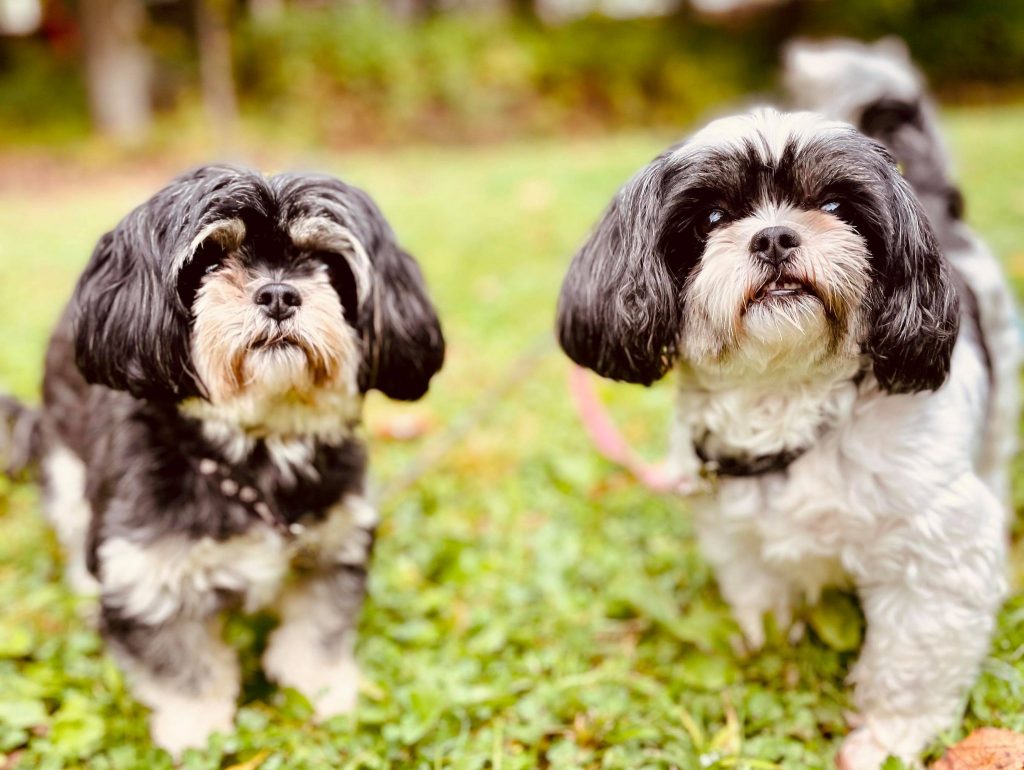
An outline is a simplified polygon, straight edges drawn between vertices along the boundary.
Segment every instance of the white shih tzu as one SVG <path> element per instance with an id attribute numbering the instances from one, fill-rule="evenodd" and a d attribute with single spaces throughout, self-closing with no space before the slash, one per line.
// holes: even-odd
<path id="1" fill-rule="evenodd" d="M 12 465 L 39 461 L 47 511 L 67 552 L 69 581 L 80 591 L 99 594 L 101 629 L 138 699 L 153 710 L 149 722 L 154 742 L 176 754 L 232 726 L 240 684 L 236 655 L 221 639 L 219 619 L 224 609 L 275 607 L 282 621 L 270 638 L 262 663 L 270 679 L 306 694 L 320 719 L 349 710 L 355 703 L 358 683 L 353 646 L 378 518 L 367 493 L 367 451 L 359 429 L 364 393 L 374 388 L 395 399 L 418 399 L 443 363 L 445 341 L 419 269 L 368 195 L 331 177 L 308 175 L 265 176 L 239 167 L 209 166 L 180 177 L 125 217 L 97 246 L 48 348 L 42 409 L 33 411 L 7 398 L 0 403 L 0 427 L 13 426 Z"/>
<path id="2" fill-rule="evenodd" d="M 944 255 L 920 204 L 886 148 L 849 126 L 811 113 L 781 113 L 768 109 L 717 121 L 655 159 L 624 186 L 571 264 L 560 297 L 557 333 L 571 359 L 605 377 L 648 385 L 674 368 L 679 382 L 674 461 L 678 473 L 710 476 L 709 489 L 695 503 L 698 537 L 751 648 L 763 644 L 766 612 L 786 626 L 802 599 L 815 600 L 826 585 L 850 585 L 858 591 L 868 624 L 865 646 L 851 677 L 859 719 L 840 750 L 839 765 L 848 770 L 876 770 L 890 753 L 911 761 L 939 731 L 953 723 L 988 648 L 996 614 L 1005 592 L 1005 511 L 999 477 L 982 473 L 993 393 L 987 341 L 971 308 L 970 290 Z"/>

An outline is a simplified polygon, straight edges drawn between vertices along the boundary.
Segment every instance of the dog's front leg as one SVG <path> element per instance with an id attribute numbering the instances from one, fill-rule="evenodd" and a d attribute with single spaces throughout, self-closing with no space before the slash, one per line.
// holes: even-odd
<path id="1" fill-rule="evenodd" d="M 357 622 L 365 593 L 366 567 L 339 565 L 331 569 L 319 571 L 303 578 L 286 592 L 280 604 L 281 624 L 273 633 L 263 658 L 263 667 L 269 678 L 282 686 L 293 687 L 309 699 L 319 720 L 351 711 L 356 704 L 359 674 L 354 655 Z"/>
<path id="2" fill-rule="evenodd" d="M 767 614 L 773 615 L 779 628 L 787 631 L 792 623 L 797 594 L 795 587 L 786 579 L 765 562 L 762 556 L 763 544 L 758 534 L 727 522 L 719 509 L 717 501 L 707 500 L 700 511 L 697 521 L 697 531 L 702 553 L 712 566 L 721 592 L 743 634 L 748 651 L 756 651 L 762 647 L 766 639 L 764 621 Z"/>
<path id="3" fill-rule="evenodd" d="M 937 542 L 927 542 L 920 531 L 907 538 L 901 551 L 890 543 L 875 543 L 872 551 L 886 560 L 888 567 L 876 563 L 875 576 L 859 581 L 859 591 L 867 623 L 867 635 L 862 654 L 851 676 L 859 725 L 845 740 L 836 761 L 841 770 L 877 770 L 890 753 L 913 765 L 919 754 L 938 733 L 954 723 L 990 645 L 996 614 L 1005 592 L 1002 515 L 995 499 L 985 490 L 978 494 L 979 506 L 958 516 L 955 532 L 938 532 Z"/>
<path id="4" fill-rule="evenodd" d="M 151 709 L 150 728 L 153 741 L 177 758 L 186 748 L 200 748 L 206 745 L 208 737 L 215 732 L 228 732 L 232 729 L 239 687 L 239 670 L 235 653 L 220 639 L 220 625 L 215 617 L 197 617 L 178 612 L 158 623 L 146 623 L 127 614 L 124 607 L 105 601 L 102 610 L 102 628 L 112 650 L 124 669 L 134 696 Z"/>
<path id="5" fill-rule="evenodd" d="M 310 541 L 316 549 L 313 564 L 304 570 L 299 580 L 286 591 L 280 603 L 280 626 L 273 632 L 263 659 L 264 671 L 279 685 L 293 687 L 308 698 L 320 720 L 351 711 L 356 704 L 359 674 L 354 655 L 358 620 L 365 596 L 368 563 L 371 555 L 376 524 L 376 511 L 363 498 L 348 498 L 333 510 L 325 523 L 310 532 Z"/>

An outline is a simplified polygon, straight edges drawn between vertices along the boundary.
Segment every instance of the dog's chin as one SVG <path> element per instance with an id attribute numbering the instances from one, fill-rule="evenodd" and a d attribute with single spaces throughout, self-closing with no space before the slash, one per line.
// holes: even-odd
<path id="1" fill-rule="evenodd" d="M 778 350 L 807 345 L 826 335 L 827 327 L 824 304 L 818 291 L 814 285 L 796 278 L 781 277 L 752 288 L 742 312 L 742 325 L 745 332 L 744 338 L 752 342 Z"/>
<path id="2" fill-rule="evenodd" d="M 262 341 L 254 345 L 246 355 L 245 368 L 245 389 L 270 396 L 281 396 L 293 393 L 299 395 L 315 390 L 324 378 L 324 373 L 318 372 L 308 352 L 294 340 L 277 340 L 275 341 Z"/>

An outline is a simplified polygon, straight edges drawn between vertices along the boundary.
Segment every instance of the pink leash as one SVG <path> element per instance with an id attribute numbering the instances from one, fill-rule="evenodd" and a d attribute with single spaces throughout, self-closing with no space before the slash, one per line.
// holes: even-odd
<path id="1" fill-rule="evenodd" d="M 646 462 L 631 448 L 614 423 L 598 396 L 589 372 L 581 367 L 573 365 L 568 374 L 568 385 L 585 429 L 601 455 L 624 468 L 647 488 L 658 493 L 672 492 L 682 494 L 690 494 L 698 485 L 695 479 L 673 476 L 666 461 L 654 464 Z"/>

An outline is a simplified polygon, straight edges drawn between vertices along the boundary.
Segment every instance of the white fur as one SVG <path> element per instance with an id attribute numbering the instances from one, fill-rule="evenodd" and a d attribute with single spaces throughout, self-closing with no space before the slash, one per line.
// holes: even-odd
<path id="1" fill-rule="evenodd" d="M 134 696 L 151 709 L 150 728 L 152 740 L 177 759 L 186 748 L 204 748 L 212 733 L 231 733 L 240 685 L 240 670 L 234 651 L 220 639 L 220 624 L 185 618 L 173 630 L 175 642 L 188 651 L 200 674 L 193 682 L 182 682 L 181 672 L 175 672 L 165 677 L 159 677 L 134 663 L 130 656 L 118 655 L 126 674 Z"/>
<path id="2" fill-rule="evenodd" d="M 179 269 L 190 261 L 205 241 L 211 240 L 230 252 L 238 249 L 245 239 L 246 229 L 244 222 L 240 219 L 232 218 L 213 222 L 202 229 L 191 242 L 186 250 L 175 257 L 176 268 Z"/>
<path id="3" fill-rule="evenodd" d="M 253 389 L 224 403 L 216 404 L 197 398 L 184 401 L 179 407 L 182 414 L 202 421 L 204 436 L 222 448 L 231 462 L 239 462 L 249 455 L 259 438 L 265 438 L 277 446 L 275 464 L 291 462 L 285 457 L 295 452 L 296 442 L 302 443 L 317 438 L 329 443 L 338 443 L 352 435 L 361 413 L 363 400 L 353 382 L 350 388 L 335 390 L 319 390 L 306 399 L 291 398 L 288 394 L 278 397 Z"/>
<path id="4" fill-rule="evenodd" d="M 1007 461 L 1015 443 L 1017 342 L 1008 287 L 991 255 L 964 230 L 975 247 L 949 255 L 977 294 L 982 315 L 980 337 L 965 318 L 946 383 L 935 392 L 895 396 L 882 391 L 859 352 L 868 321 L 862 307 L 870 261 L 860 237 L 837 226 L 833 238 L 820 218 L 805 232 L 791 266 L 837 292 L 837 306 L 849 311 L 842 345 L 826 345 L 819 304 L 811 297 L 758 308 L 747 305 L 751 286 L 764 279 L 746 247 L 755 228 L 767 224 L 796 225 L 797 213 L 769 206 L 746 218 L 712 231 L 700 263 L 686 285 L 688 310 L 680 346 L 679 407 L 671 465 L 680 474 L 696 476 L 702 469 L 693 444 L 697 440 L 716 457 L 756 457 L 809 446 L 784 472 L 714 479 L 695 504 L 697 536 L 750 647 L 764 643 L 763 615 L 772 612 L 785 627 L 803 601 L 815 602 L 826 585 L 855 587 L 867 618 L 867 639 L 851 677 L 859 724 L 843 744 L 838 760 L 842 770 L 877 770 L 890 752 L 911 763 L 939 731 L 953 724 L 989 646 L 997 612 L 1006 591 Z M 677 152 L 755 147 L 766 161 L 779 158 L 785 144 L 848 129 L 804 113 L 789 117 L 764 111 L 714 122 Z M 993 354 L 993 378 L 985 367 L 982 337 Z"/>
<path id="5" fill-rule="evenodd" d="M 796 96 L 802 108 L 811 109 L 846 122 L 856 123 L 864 106 L 884 96 L 913 102 L 919 99 L 924 89 L 924 83 L 911 64 L 905 47 L 896 38 L 887 38 L 872 44 L 849 40 L 840 40 L 819 42 L 798 41 L 789 45 L 785 52 L 785 76 L 787 89 Z"/>
<path id="6" fill-rule="evenodd" d="M 295 688 L 306 696 L 314 706 L 316 717 L 321 720 L 350 711 L 355 705 L 360 675 L 353 654 L 356 636 L 354 627 L 332 643 L 325 643 L 337 618 L 337 611 L 333 606 L 338 598 L 330 581 L 315 575 L 303 578 L 288 589 L 278 604 L 282 623 L 272 634 L 263 658 L 263 668 L 271 679 L 281 685 Z M 319 526 L 305 530 L 292 545 L 293 550 L 326 571 L 338 565 L 360 566 L 366 564 L 370 556 L 371 532 L 377 523 L 377 510 L 364 499 L 350 496 L 337 506 Z"/>
<path id="7" fill-rule="evenodd" d="M 821 115 L 811 112 L 797 112 L 781 113 L 769 107 L 763 107 L 746 114 L 726 117 L 712 121 L 690 138 L 677 152 L 687 154 L 710 148 L 743 151 L 750 145 L 757 151 L 761 160 L 768 162 L 780 159 L 789 142 L 795 142 L 795 149 L 799 150 L 807 141 L 827 136 L 831 133 L 846 132 L 850 130 L 850 126 L 844 122 L 824 120 Z"/>
<path id="8" fill-rule="evenodd" d="M 1012 511 L 1010 475 L 1011 461 L 1017 451 L 1020 413 L 1020 389 L 1019 380 L 1022 355 L 1020 335 L 1013 295 L 997 258 L 967 226 L 961 223 L 957 230 L 970 246 L 948 253 L 949 258 L 958 269 L 977 299 L 981 332 L 990 355 L 993 381 L 983 451 L 978 463 L 979 473 L 1006 507 Z"/>
<path id="9" fill-rule="evenodd" d="M 321 720 L 351 711 L 355 705 L 358 691 L 359 673 L 353 654 L 355 639 L 354 631 L 341 640 L 335 649 L 330 649 L 322 643 L 324 617 L 330 615 L 332 599 L 329 585 L 311 578 L 291 588 L 280 603 L 281 625 L 273 632 L 262 660 L 264 670 L 270 679 L 282 686 L 292 687 L 307 697 L 313 705 L 316 717 Z"/>
<path id="10" fill-rule="evenodd" d="M 268 676 L 285 686 L 293 686 L 310 699 L 320 719 L 350 710 L 357 696 L 358 672 L 353 656 L 354 628 L 337 648 L 329 650 L 320 641 L 321 625 L 332 620 L 331 585 L 315 572 L 286 588 L 290 565 L 296 561 L 323 571 L 339 565 L 365 566 L 370 556 L 371 530 L 377 523 L 376 509 L 364 498 L 349 495 L 332 509 L 323 521 L 304 528 L 296 538 L 286 539 L 270 528 L 256 524 L 248 533 L 219 542 L 212 539 L 165 538 L 145 546 L 117 537 L 104 542 L 99 553 L 105 601 L 124 609 L 126 615 L 146 624 L 164 624 L 163 632 L 191 655 L 203 672 L 184 683 L 173 677 L 158 678 L 124 658 L 131 687 L 139 700 L 152 708 L 151 730 L 154 741 L 176 755 L 187 747 L 203 746 L 211 732 L 231 730 L 238 689 L 238 669 L 234 653 L 219 640 L 219 625 L 210 622 L 218 590 L 239 595 L 247 612 L 277 604 L 282 624 L 273 634 L 264 659 Z"/>
<path id="11" fill-rule="evenodd" d="M 71 588 L 81 596 L 96 596 L 99 592 L 99 586 L 86 567 L 86 544 L 92 513 L 85 495 L 86 485 L 86 468 L 82 460 L 69 449 L 59 444 L 54 444 L 42 462 L 42 472 L 46 482 L 47 493 L 44 503 L 48 519 L 56 532 L 66 557 L 65 577 Z"/>
<path id="12" fill-rule="evenodd" d="M 831 305 L 844 307 L 855 319 L 859 313 L 867 287 L 869 256 L 864 240 L 851 226 L 824 212 L 802 210 L 787 204 L 773 203 L 761 206 L 750 215 L 715 230 L 708 240 L 702 260 L 687 281 L 686 331 L 682 340 L 685 356 L 692 361 L 719 357 L 723 350 L 735 347 L 742 336 L 746 342 L 738 351 L 747 366 L 757 357 L 763 370 L 784 370 L 780 357 L 793 353 L 798 360 L 821 360 L 829 351 L 830 341 L 825 333 L 825 308 L 819 299 L 805 298 L 788 302 L 783 310 L 767 311 L 756 304 L 748 304 L 753 293 L 776 272 L 752 260 L 749 245 L 753 237 L 764 228 L 779 225 L 792 228 L 802 240 L 787 268 L 787 272 L 814 286 Z M 847 353 L 857 348 L 860 323 L 852 323 L 840 343 Z"/>
<path id="13" fill-rule="evenodd" d="M 763 614 L 771 612 L 787 624 L 800 600 L 815 601 L 825 585 L 850 584 L 860 593 L 868 623 L 867 641 L 851 678 L 864 724 L 845 743 L 843 759 L 848 770 L 876 770 L 888 752 L 911 761 L 938 730 L 951 724 L 987 650 L 996 612 L 1007 589 L 1004 571 L 1006 510 L 977 474 L 977 453 L 986 419 L 988 381 L 977 344 L 964 336 L 955 347 L 951 379 L 936 393 L 894 396 L 883 394 L 870 376 L 858 388 L 842 383 L 842 373 L 808 371 L 802 382 L 767 379 L 723 383 L 707 371 L 683 370 L 679 435 L 712 426 L 723 443 L 733 449 L 763 454 L 804 442 L 809 426 L 818 425 L 822 436 L 785 474 L 718 479 L 716 493 L 699 498 L 696 525 L 704 554 L 714 566 L 723 593 L 753 648 L 763 643 Z M 676 467 L 697 469 L 690 445 L 677 441 Z"/>
<path id="14" fill-rule="evenodd" d="M 199 617 L 209 614 L 218 590 L 242 594 L 246 609 L 251 611 L 266 606 L 276 594 L 288 566 L 289 546 L 277 532 L 259 524 L 245 534 L 222 541 L 206 538 L 197 541 L 186 537 L 165 537 L 152 544 L 141 545 L 124 538 L 112 538 L 104 542 L 98 551 L 105 601 L 124 610 L 126 615 L 146 624 L 157 625 L 182 612 Z"/>

